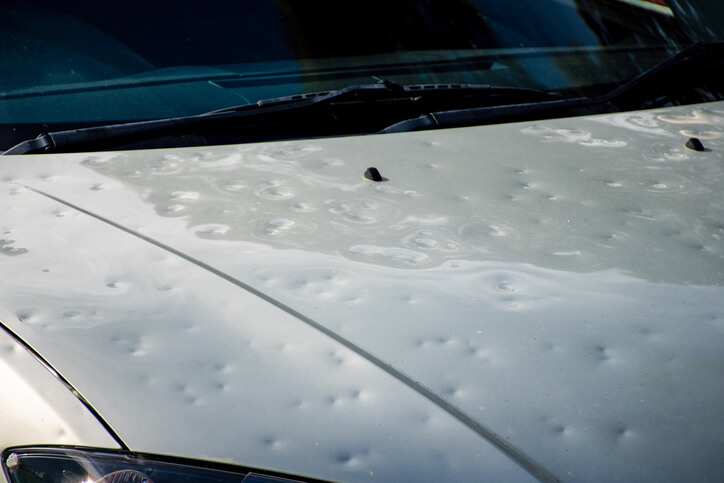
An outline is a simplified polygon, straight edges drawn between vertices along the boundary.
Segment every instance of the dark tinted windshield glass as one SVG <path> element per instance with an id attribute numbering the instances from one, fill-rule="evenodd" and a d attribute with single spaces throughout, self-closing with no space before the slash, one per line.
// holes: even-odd
<path id="1" fill-rule="evenodd" d="M 472 83 L 522 87 L 590 94 L 606 91 L 640 73 L 691 42 L 677 17 L 663 0 L 400 0 L 396 1 L 266 0 L 183 2 L 169 0 L 109 2 L 82 0 L 1 0 L 0 25 L 0 149 L 45 130 L 115 122 L 188 115 L 269 98 L 375 82 L 383 79 L 401 84 Z"/>

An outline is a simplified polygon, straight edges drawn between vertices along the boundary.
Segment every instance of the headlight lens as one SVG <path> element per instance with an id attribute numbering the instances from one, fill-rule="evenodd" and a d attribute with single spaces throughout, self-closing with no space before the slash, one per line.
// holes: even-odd
<path id="1" fill-rule="evenodd" d="M 12 448 L 4 451 L 2 457 L 2 466 L 8 480 L 12 483 L 181 483 L 189 482 L 213 483 L 290 483 L 304 481 L 233 467 L 172 458 L 168 458 L 117 451 L 91 449 L 50 447 L 45 448 L 33 447 L 31 448 Z"/>

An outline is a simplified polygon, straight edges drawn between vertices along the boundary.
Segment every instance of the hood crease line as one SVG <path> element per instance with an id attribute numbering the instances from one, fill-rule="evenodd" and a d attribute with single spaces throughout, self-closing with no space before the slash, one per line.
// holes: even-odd
<path id="1" fill-rule="evenodd" d="M 254 295 L 290 315 L 350 350 L 374 365 L 436 405 L 497 448 L 530 474 L 542 482 L 556 482 L 561 481 L 541 465 L 509 443 L 493 431 L 475 420 L 464 412 L 422 384 L 351 341 L 300 312 L 250 285 L 196 258 L 173 247 L 116 222 L 48 193 L 30 186 L 23 185 L 29 190 L 113 227 L 178 257 Z"/>

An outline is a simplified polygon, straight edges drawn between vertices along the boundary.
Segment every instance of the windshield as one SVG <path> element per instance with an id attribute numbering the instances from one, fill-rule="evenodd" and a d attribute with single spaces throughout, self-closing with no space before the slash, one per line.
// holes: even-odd
<path id="1" fill-rule="evenodd" d="M 403 85 L 429 84 L 483 84 L 538 89 L 573 96 L 591 96 L 610 91 L 693 42 L 682 15 L 664 0 L 418 0 L 346 2 L 302 0 L 212 0 L 205 2 L 126 0 L 122 2 L 100 2 L 88 0 L 0 0 L 3 14 L 0 20 L 0 150 L 44 132 L 115 123 L 192 115 L 283 96 L 338 89 L 352 85 L 385 82 Z"/>

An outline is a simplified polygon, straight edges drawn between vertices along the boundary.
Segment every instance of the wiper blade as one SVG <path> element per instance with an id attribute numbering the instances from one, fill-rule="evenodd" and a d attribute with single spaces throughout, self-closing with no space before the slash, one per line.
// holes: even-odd
<path id="1" fill-rule="evenodd" d="M 250 140 L 264 139 L 263 134 L 274 139 L 372 133 L 387 133 L 529 120 L 544 117 L 567 117 L 655 107 L 666 103 L 675 92 L 686 104 L 690 99 L 680 93 L 685 85 L 691 90 L 702 91 L 691 86 L 699 82 L 704 74 L 714 83 L 718 83 L 712 98 L 724 98 L 724 89 L 718 76 L 711 73 L 724 66 L 724 41 L 690 46 L 605 95 L 594 97 L 567 98 L 555 92 L 513 87 L 467 84 L 400 85 L 390 82 L 353 86 L 337 90 L 276 98 L 192 116 L 107 125 L 41 134 L 38 138 L 23 142 L 5 151 L 3 155 L 112 149 L 168 136 L 204 135 L 223 129 L 234 143 L 246 133 Z M 695 92 L 691 102 L 701 101 L 701 92 Z"/>
<path id="2" fill-rule="evenodd" d="M 405 120 L 382 129 L 379 133 L 388 133 L 478 125 L 502 122 L 516 122 L 545 117 L 550 118 L 597 114 L 652 108 L 664 105 L 668 102 L 679 104 L 707 101 L 724 98 L 724 80 L 719 73 L 724 71 L 724 42 L 694 43 L 615 89 L 603 95 L 594 97 L 580 97 L 556 100 L 481 107 L 466 109 L 431 112 L 416 118 Z M 698 88 L 705 84 L 716 84 L 711 90 Z"/>
<path id="3" fill-rule="evenodd" d="M 393 122 L 431 111 L 434 107 L 449 106 L 453 108 L 473 104 L 484 105 L 508 102 L 512 99 L 538 100 L 558 98 L 557 94 L 534 89 L 472 84 L 401 85 L 384 81 L 379 83 L 352 86 L 337 90 L 261 100 L 254 104 L 238 106 L 191 116 L 115 124 L 42 134 L 35 139 L 25 141 L 5 151 L 4 155 L 75 151 L 112 148 L 162 137 L 207 132 L 220 128 L 244 131 L 273 131 L 277 129 L 307 134 L 311 124 L 316 135 L 327 135 L 374 132 Z M 365 109 L 372 111 L 370 116 L 363 115 Z"/>

